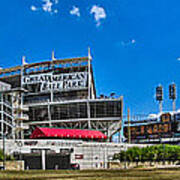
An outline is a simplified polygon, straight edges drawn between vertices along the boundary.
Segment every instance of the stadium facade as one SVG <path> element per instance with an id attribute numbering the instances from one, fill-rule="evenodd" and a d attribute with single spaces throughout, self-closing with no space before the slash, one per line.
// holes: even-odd
<path id="1" fill-rule="evenodd" d="M 1 91 L 1 112 L 1 134 L 6 133 L 8 138 L 28 139 L 36 127 L 42 127 L 72 129 L 88 129 L 101 131 L 103 133 L 107 136 L 110 141 L 112 135 L 120 129 L 120 125 L 122 113 L 122 97 L 116 98 L 118 99 L 103 97 L 97 98 L 94 80 L 91 55 L 89 53 L 88 57 L 73 58 L 60 60 L 55 58 L 53 52 L 51 61 L 43 61 L 38 63 L 26 64 L 23 56 L 23 65 L 0 70 Z"/>
<path id="2" fill-rule="evenodd" d="M 5 148 L 8 153 L 15 154 L 18 159 L 23 159 L 25 163 L 25 169 L 69 169 L 73 163 L 79 164 L 81 169 L 90 168 L 107 168 L 108 159 L 115 153 L 119 152 L 125 146 L 121 144 L 110 143 L 113 135 L 117 132 L 121 130 L 121 124 L 123 108 L 123 98 L 120 96 L 116 98 L 103 96 L 97 97 L 96 92 L 95 81 L 92 64 L 92 58 L 89 50 L 87 57 L 81 57 L 65 59 L 56 59 L 53 52 L 51 60 L 27 64 L 24 57 L 22 59 L 22 65 L 6 68 L 0 70 L 0 128 L 1 148 Z"/>
<path id="3" fill-rule="evenodd" d="M 93 73 L 92 58 L 89 50 L 87 57 L 81 57 L 65 59 L 56 59 L 53 52 L 51 60 L 27 64 L 24 57 L 22 59 L 22 65 L 8 68 L 0 69 L 0 148 L 3 148 L 6 153 L 13 154 L 18 159 L 24 161 L 24 169 L 63 169 L 78 168 L 83 169 L 98 168 L 108 168 L 108 163 L 111 161 L 114 154 L 133 146 L 143 147 L 143 144 L 167 143 L 176 144 L 180 143 L 180 111 L 166 112 L 162 112 L 157 115 L 152 115 L 147 118 L 135 118 L 135 121 L 131 116 L 129 122 L 125 121 L 122 122 L 123 112 L 123 97 L 121 96 L 115 98 L 113 93 L 108 97 L 101 95 L 97 98 L 95 83 L 95 78 Z M 119 132 L 122 128 L 126 140 L 132 144 L 120 143 L 111 143 L 112 137 L 115 133 Z"/>

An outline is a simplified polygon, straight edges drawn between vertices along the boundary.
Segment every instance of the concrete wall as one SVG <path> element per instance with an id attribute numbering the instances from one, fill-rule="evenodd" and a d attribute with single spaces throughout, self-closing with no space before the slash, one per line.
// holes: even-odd
<path id="1" fill-rule="evenodd" d="M 117 145 L 113 145 L 109 143 L 105 144 L 99 143 L 94 144 L 92 143 L 85 143 L 81 146 L 77 147 L 74 148 L 74 152 L 71 155 L 71 162 L 73 163 L 77 163 L 80 165 L 80 169 L 103 169 L 108 168 L 108 164 L 109 160 L 111 160 L 114 154 L 114 153 L 118 153 L 120 152 L 122 147 Z"/>
<path id="2" fill-rule="evenodd" d="M 80 165 L 80 169 L 101 169 L 108 168 L 109 164 L 109 163 L 112 159 L 112 158 L 115 153 L 119 153 L 121 150 L 125 150 L 130 147 L 136 146 L 141 147 L 148 146 L 146 145 L 129 144 L 119 143 L 108 143 L 104 142 L 100 143 L 96 142 L 86 142 L 82 141 L 66 140 L 27 140 L 19 141 L 21 140 L 16 140 L 16 142 L 11 140 L 6 140 L 6 146 L 5 144 L 6 153 L 11 154 L 14 152 L 17 152 L 21 154 L 27 153 L 31 153 L 32 149 L 34 149 L 42 151 L 48 149 L 52 150 L 57 153 L 60 153 L 60 150 L 64 149 L 68 149 L 70 153 L 71 159 L 71 163 L 77 163 Z M 0 139 L 0 148 L 2 148 L 2 142 Z"/>
<path id="3" fill-rule="evenodd" d="M 5 169 L 8 170 L 24 170 L 24 161 L 6 161 L 5 164 Z M 0 161 L 0 166 L 3 166 L 3 162 Z"/>
<path id="4" fill-rule="evenodd" d="M 175 166 L 178 162 L 178 161 L 174 163 L 166 161 L 164 163 L 163 161 L 159 162 L 152 162 L 149 161 L 145 162 L 140 162 L 139 161 L 138 166 L 146 167 L 144 168 L 150 168 L 154 167 L 155 168 L 167 166 L 168 168 L 168 166 L 171 167 Z M 112 169 L 119 169 L 132 168 L 137 167 L 137 163 L 135 162 L 123 162 L 113 161 L 115 162 L 111 161 L 113 162 L 109 162 L 109 168 Z"/>

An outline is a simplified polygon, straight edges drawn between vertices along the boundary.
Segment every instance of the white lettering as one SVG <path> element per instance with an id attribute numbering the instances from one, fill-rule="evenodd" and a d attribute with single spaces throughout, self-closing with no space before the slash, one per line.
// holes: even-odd
<path id="1" fill-rule="evenodd" d="M 87 72 L 76 72 L 74 73 L 66 73 L 62 74 L 54 75 L 51 73 L 42 74 L 34 75 L 29 75 L 22 77 L 22 83 L 23 87 L 25 84 L 26 86 L 34 84 L 40 84 L 40 92 L 47 92 L 52 90 L 56 91 L 71 90 L 85 88 L 87 83 L 87 76 L 88 76 Z"/>

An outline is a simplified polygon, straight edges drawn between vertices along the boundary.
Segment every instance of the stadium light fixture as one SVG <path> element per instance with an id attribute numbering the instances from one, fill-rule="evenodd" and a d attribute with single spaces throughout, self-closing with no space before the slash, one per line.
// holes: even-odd
<path id="1" fill-rule="evenodd" d="M 162 112 L 162 108 L 163 94 L 163 87 L 160 85 L 156 87 L 156 101 L 160 102 L 159 103 L 159 108 L 160 112 Z"/>
<path id="2" fill-rule="evenodd" d="M 176 92 L 176 85 L 177 84 L 173 83 L 169 85 L 169 99 L 173 100 L 172 101 L 173 111 L 177 110 L 176 109 L 176 105 L 175 100 L 176 102 L 176 95 L 177 97 Z"/>

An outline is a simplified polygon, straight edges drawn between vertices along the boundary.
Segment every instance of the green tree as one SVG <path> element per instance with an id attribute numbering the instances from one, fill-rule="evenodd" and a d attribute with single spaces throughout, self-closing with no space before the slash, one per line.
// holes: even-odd
<path id="1" fill-rule="evenodd" d="M 0 148 L 0 160 L 3 160 L 4 159 L 3 152 Z"/>
<path id="2" fill-rule="evenodd" d="M 142 162 L 149 161 L 151 166 L 153 161 L 154 162 L 167 161 L 175 163 L 176 161 L 180 161 L 180 146 L 174 145 L 164 145 L 160 144 L 162 145 L 158 145 L 143 147 L 144 148 L 134 147 L 130 148 L 126 151 L 122 151 L 114 156 L 114 159 L 119 159 L 120 162 L 128 161 L 129 162 L 136 162 L 138 166 L 138 162 Z"/>

